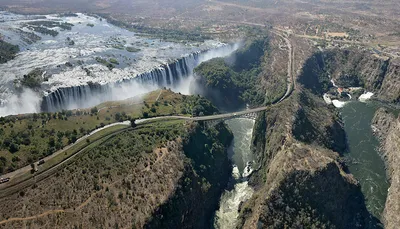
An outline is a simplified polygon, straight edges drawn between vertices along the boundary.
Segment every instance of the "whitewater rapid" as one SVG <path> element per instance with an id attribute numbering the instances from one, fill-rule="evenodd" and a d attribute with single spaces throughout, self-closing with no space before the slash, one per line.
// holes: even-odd
<path id="1" fill-rule="evenodd" d="M 215 57 L 221 57 L 231 54 L 239 45 L 228 45 L 215 41 L 179 43 L 168 42 L 144 37 L 130 31 L 115 26 L 100 18 L 78 13 L 76 17 L 59 17 L 55 15 L 46 15 L 45 18 L 33 15 L 27 16 L 0 11 L 0 34 L 4 35 L 5 41 L 19 45 L 21 50 L 14 59 L 0 65 L 0 116 L 15 114 L 40 112 L 44 106 L 49 111 L 89 107 L 105 101 L 125 99 L 165 86 L 172 88 L 176 91 L 188 94 L 189 83 L 194 67 L 200 63 Z M 60 33 L 54 37 L 37 33 L 26 26 L 27 22 L 44 21 L 73 23 L 71 30 L 64 30 L 57 27 L 53 29 Z M 22 87 L 20 81 L 23 76 L 36 68 L 46 70 L 45 80 L 38 89 L 32 90 Z M 95 58 L 101 58 L 108 61 L 112 59 L 118 62 L 111 70 Z M 27 41 L 28 37 L 20 32 L 33 33 L 41 39 L 33 43 Z M 138 50 L 134 52 L 126 51 L 129 46 Z M 66 44 L 67 40 L 74 40 L 74 45 Z M 93 28 L 87 24 L 94 24 Z M 47 101 L 42 101 L 43 96 Z"/>
<path id="2" fill-rule="evenodd" d="M 233 133 L 234 137 L 233 144 L 229 151 L 231 160 L 234 164 L 232 174 L 232 178 L 228 189 L 223 193 L 220 199 L 220 208 L 216 211 L 214 221 L 214 228 L 223 229 L 230 229 L 236 227 L 239 211 L 240 204 L 250 199 L 253 194 L 254 190 L 248 183 L 247 179 L 253 170 L 252 166 L 254 162 L 254 156 L 250 149 L 251 145 L 252 131 L 255 123 L 253 120 L 243 119 L 233 119 L 226 122 Z"/>

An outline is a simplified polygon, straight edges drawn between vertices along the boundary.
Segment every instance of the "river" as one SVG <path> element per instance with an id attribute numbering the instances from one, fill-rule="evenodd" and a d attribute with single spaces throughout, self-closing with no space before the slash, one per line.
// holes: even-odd
<path id="1" fill-rule="evenodd" d="M 254 124 L 254 120 L 244 119 L 234 119 L 226 121 L 226 123 L 232 131 L 234 136 L 234 139 L 231 146 L 228 151 L 229 155 L 234 167 L 233 169 L 232 176 L 227 189 L 222 195 L 220 199 L 220 208 L 216 211 L 213 226 L 219 229 L 228 229 L 235 228 L 239 214 L 238 210 L 240 203 L 249 199 L 253 193 L 253 189 L 248 184 L 247 177 L 252 173 L 252 165 L 254 161 L 254 157 L 250 149 L 251 144 L 252 132 Z"/>
<path id="2" fill-rule="evenodd" d="M 347 163 L 350 171 L 360 183 L 362 191 L 366 199 L 366 204 L 368 209 L 375 217 L 380 218 L 384 208 L 389 185 L 386 178 L 385 167 L 383 161 L 378 154 L 379 142 L 373 134 L 371 126 L 372 119 L 377 109 L 382 105 L 375 102 L 370 102 L 364 103 L 356 101 L 348 103 L 340 109 L 340 112 L 344 123 L 344 127 L 347 135 L 349 148 L 348 152 L 344 157 L 350 162 Z"/>

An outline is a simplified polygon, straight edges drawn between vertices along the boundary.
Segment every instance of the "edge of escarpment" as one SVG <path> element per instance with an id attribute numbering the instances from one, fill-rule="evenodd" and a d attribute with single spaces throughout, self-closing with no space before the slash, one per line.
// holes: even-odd
<path id="1" fill-rule="evenodd" d="M 256 189 L 252 198 L 241 205 L 239 222 L 236 228 L 294 228 L 298 227 L 313 228 L 377 228 L 381 227 L 378 220 L 369 213 L 366 207 L 365 200 L 358 182 L 348 171 L 340 156 L 347 150 L 347 140 L 340 114 L 334 108 L 323 101 L 321 92 L 326 89 L 324 83 L 329 84 L 329 79 L 321 56 L 315 55 L 316 51 L 311 49 L 298 51 L 303 54 L 295 63 L 301 63 L 297 69 L 297 80 L 295 88 L 290 98 L 274 106 L 259 115 L 256 121 L 253 132 L 252 149 L 257 156 L 257 163 L 258 167 L 250 178 L 250 184 Z M 293 40 L 294 43 L 303 41 Z"/>
<path id="2" fill-rule="evenodd" d="M 221 123 L 214 127 L 206 129 L 202 128 L 200 124 L 196 124 L 187 138 L 183 143 L 183 150 L 187 158 L 185 164 L 184 174 L 181 178 L 173 195 L 164 204 L 160 206 L 148 221 L 144 227 L 147 228 L 207 228 L 212 220 L 213 214 L 218 207 L 219 199 L 229 180 L 232 169 L 230 162 L 227 155 L 227 149 L 233 138 L 232 133 L 225 124 Z"/>
<path id="3" fill-rule="evenodd" d="M 261 115 L 256 122 L 253 136 L 253 150 L 257 154 L 259 167 L 250 179 L 250 183 L 255 187 L 256 191 L 252 198 L 241 206 L 240 213 L 240 222 L 236 228 L 281 228 L 286 226 L 290 228 L 300 226 L 322 228 L 370 228 L 377 224 L 378 220 L 372 217 L 366 208 L 364 197 L 361 191 L 360 186 L 354 177 L 346 172 L 345 166 L 341 163 L 340 154 L 334 150 L 341 152 L 346 146 L 345 134 L 340 119 L 337 114 L 315 96 L 306 91 L 303 91 Z M 298 128 L 307 131 L 307 136 L 296 133 Z M 301 102 L 302 99 L 307 99 L 307 103 Z M 308 120 L 304 121 L 304 113 Z M 323 116 L 324 120 L 319 119 Z"/>
<path id="4" fill-rule="evenodd" d="M 396 116 L 384 108 L 380 108 L 376 112 L 372 122 L 372 127 L 381 144 L 380 153 L 385 163 L 387 175 L 390 185 L 383 215 L 383 221 L 386 228 L 397 228 L 400 223 L 400 217 L 398 213 L 400 212 L 400 195 L 398 190 L 400 190 L 400 170 L 399 166 L 400 160 L 400 119 L 395 117 Z"/>

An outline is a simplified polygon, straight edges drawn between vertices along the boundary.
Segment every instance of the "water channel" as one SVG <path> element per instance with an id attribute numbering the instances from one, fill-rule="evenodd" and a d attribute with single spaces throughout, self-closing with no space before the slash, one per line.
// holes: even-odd
<path id="1" fill-rule="evenodd" d="M 232 131 L 234 136 L 234 139 L 231 146 L 228 151 L 229 155 L 234 167 L 233 168 L 232 176 L 227 189 L 222 195 L 220 201 L 220 206 L 215 215 L 213 228 L 224 229 L 228 229 L 235 228 L 239 214 L 238 210 L 240 203 L 249 199 L 253 193 L 253 189 L 248 184 L 247 177 L 252 173 L 252 165 L 254 160 L 254 156 L 250 150 L 253 126 L 255 121 L 246 119 L 234 119 L 226 121 L 226 123 Z"/>
<path id="2" fill-rule="evenodd" d="M 350 171 L 360 183 L 362 191 L 365 197 L 368 210 L 376 217 L 380 219 L 384 208 L 389 184 L 386 179 L 385 166 L 383 161 L 378 153 L 380 143 L 373 134 L 371 126 L 371 122 L 377 109 L 383 105 L 376 102 L 370 102 L 364 103 L 356 101 L 348 103 L 340 109 L 340 111 L 344 124 L 344 126 L 347 136 L 349 148 L 348 152 L 344 157 L 349 161 L 347 164 Z"/>

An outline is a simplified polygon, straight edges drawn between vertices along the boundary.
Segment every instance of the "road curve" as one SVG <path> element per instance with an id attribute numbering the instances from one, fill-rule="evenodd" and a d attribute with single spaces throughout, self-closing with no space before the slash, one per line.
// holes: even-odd
<path id="1" fill-rule="evenodd" d="M 139 119 L 134 122 L 138 125 L 159 121 L 174 120 L 201 121 L 209 121 L 233 118 L 248 114 L 253 113 L 264 111 L 288 98 L 291 94 L 294 88 L 293 63 L 294 52 L 291 44 L 289 39 L 283 35 L 276 31 L 272 31 L 277 35 L 283 38 L 287 44 L 289 49 L 288 53 L 289 57 L 288 62 L 288 83 L 286 93 L 275 103 L 269 105 L 245 110 L 236 112 L 221 114 L 205 116 L 196 117 L 182 116 L 162 116 L 144 119 Z M 89 136 L 95 133 L 116 125 L 124 125 L 129 126 L 131 121 L 126 121 L 119 123 L 114 123 L 101 128 L 95 130 L 88 135 L 84 136 L 79 139 L 75 143 L 70 145 L 59 151 L 43 159 L 46 161 L 64 152 L 79 142 L 85 139 Z M 44 177 L 48 177 L 54 170 L 73 158 L 81 152 L 83 152 L 88 146 L 80 150 L 68 158 L 57 164 L 47 170 L 36 176 L 37 177 L 42 175 Z M 31 177 L 29 180 L 26 180 L 11 186 L 7 187 L 6 183 L 0 185 L 0 191 L 5 191 L 10 188 L 15 189 L 28 186 L 32 183 Z M 11 179 L 16 176 L 23 174 L 31 170 L 31 166 L 26 166 L 13 172 L 4 175 L 1 177 L 10 177 Z M 4 196 L 4 193 L 0 193 L 0 198 Z M 37 166 L 38 161 L 34 164 Z M 104 137 L 111 136 L 108 135 Z M 97 141 L 101 139 L 95 140 Z"/>
<path id="2" fill-rule="evenodd" d="M 215 115 L 203 116 L 199 117 L 179 116 L 163 116 L 151 118 L 144 119 L 140 119 L 135 121 L 136 124 L 142 124 L 148 122 L 164 120 L 169 119 L 177 119 L 195 121 L 210 121 L 214 120 L 225 119 L 239 116 L 247 114 L 254 113 L 266 110 L 272 105 L 277 104 L 283 101 L 289 97 L 294 89 L 294 84 L 295 84 L 293 71 L 294 55 L 294 50 L 291 43 L 289 39 L 284 36 L 277 31 L 273 31 L 273 33 L 281 37 L 286 43 L 288 47 L 288 59 L 287 82 L 287 89 L 285 93 L 276 103 L 269 105 L 241 111 L 237 112 L 228 113 Z"/>

